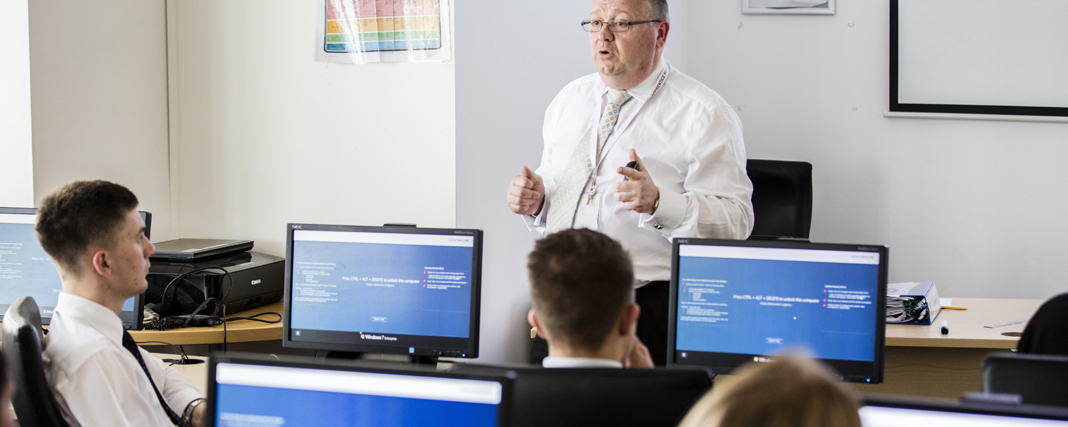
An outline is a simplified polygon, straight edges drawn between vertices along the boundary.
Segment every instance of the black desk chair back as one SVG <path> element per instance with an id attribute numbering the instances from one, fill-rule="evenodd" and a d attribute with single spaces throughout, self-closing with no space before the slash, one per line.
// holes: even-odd
<path id="1" fill-rule="evenodd" d="M 39 308 L 31 297 L 22 297 L 9 307 L 4 317 L 2 338 L 4 354 L 15 384 L 13 404 L 20 427 L 69 427 L 62 416 L 45 376 L 42 360 L 42 351 L 44 347 L 43 333 Z"/>
<path id="2" fill-rule="evenodd" d="M 1030 404 L 1068 407 L 1068 356 L 1027 354 L 998 353 L 987 356 L 982 363 L 982 392 L 1020 395 L 1024 404 Z"/>
<path id="3" fill-rule="evenodd" d="M 784 237 L 788 238 L 809 239 L 812 210 L 812 165 L 807 162 L 749 159 L 747 163 L 747 173 L 753 185 L 752 203 L 754 211 L 754 228 L 749 239 L 772 239 Z"/>
<path id="4" fill-rule="evenodd" d="M 1058 355 L 1068 356 L 1068 293 L 1058 295 L 1043 303 L 1028 323 L 1024 330 L 1017 347 L 1019 353 Z"/>
<path id="5" fill-rule="evenodd" d="M 513 378 L 512 415 L 510 425 L 514 427 L 552 426 L 557 427 L 583 426 L 644 427 L 674 427 L 680 422 L 692 405 L 712 387 L 712 373 L 702 369 L 547 369 L 533 366 L 520 368 L 458 365 L 452 369 L 459 372 L 509 376 Z"/>

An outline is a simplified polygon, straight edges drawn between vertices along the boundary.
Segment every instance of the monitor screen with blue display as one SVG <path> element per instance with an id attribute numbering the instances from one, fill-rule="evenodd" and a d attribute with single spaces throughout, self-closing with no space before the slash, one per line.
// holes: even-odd
<path id="1" fill-rule="evenodd" d="M 415 356 L 477 357 L 478 343 L 482 235 L 480 230 L 288 224 L 284 307 L 283 346 L 348 352 L 408 354 Z"/>
<path id="2" fill-rule="evenodd" d="M 18 299 L 25 296 L 32 297 L 40 309 L 43 324 L 48 324 L 62 288 L 62 283 L 53 261 L 40 245 L 35 231 L 36 219 L 36 210 L 32 208 L 0 208 L 0 322 L 6 309 Z M 124 304 L 120 316 L 126 329 L 141 329 L 143 303 L 141 301 L 143 294 L 127 299 Z M 147 212 L 139 212 L 146 224 L 146 236 L 150 236 L 151 214 Z"/>
<path id="3" fill-rule="evenodd" d="M 1000 403 L 962 401 L 958 402 L 933 399 L 922 399 L 885 396 L 881 397 L 867 397 L 859 412 L 863 427 L 895 427 L 918 426 L 957 427 L 1068 427 L 1068 408 L 1020 404 L 1016 405 Z"/>
<path id="4" fill-rule="evenodd" d="M 726 373 L 749 361 L 767 361 L 787 352 L 802 351 L 815 357 L 834 368 L 845 381 L 878 383 L 882 381 L 887 265 L 888 250 L 885 246 L 865 245 L 821 244 L 791 241 L 743 241 L 678 238 L 674 240 L 669 331 L 669 364 L 707 366 L 717 373 Z"/>
<path id="5" fill-rule="evenodd" d="M 376 367 L 343 366 L 287 361 L 225 358 L 213 358 L 209 375 L 209 413 L 216 426 L 279 426 L 300 425 L 322 427 L 368 427 L 439 426 L 496 427 L 505 416 L 507 380 L 502 378 Z"/>

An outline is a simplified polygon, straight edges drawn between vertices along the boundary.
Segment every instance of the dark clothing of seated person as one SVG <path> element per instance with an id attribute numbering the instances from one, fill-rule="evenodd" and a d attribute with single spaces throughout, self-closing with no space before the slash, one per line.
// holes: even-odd
<path id="1" fill-rule="evenodd" d="M 1018 344 L 1017 351 L 1021 353 L 1060 355 L 1068 356 L 1068 293 L 1053 297 L 1043 304 L 1031 319 L 1027 325 Z"/>

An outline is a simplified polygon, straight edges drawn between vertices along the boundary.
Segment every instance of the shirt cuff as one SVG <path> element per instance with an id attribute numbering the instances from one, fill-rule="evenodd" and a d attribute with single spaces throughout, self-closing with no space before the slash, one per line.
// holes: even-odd
<path id="1" fill-rule="evenodd" d="M 684 217 L 686 206 L 686 199 L 683 195 L 667 191 L 660 190 L 659 198 L 659 205 L 656 211 L 652 215 L 648 214 L 644 214 L 640 215 L 639 227 L 659 233 L 666 237 L 670 237 L 672 231 L 680 225 Z"/>
<path id="2" fill-rule="evenodd" d="M 546 200 L 543 204 L 541 211 L 536 215 L 521 215 L 529 231 L 535 231 L 542 232 L 545 228 L 546 218 L 549 204 Z"/>

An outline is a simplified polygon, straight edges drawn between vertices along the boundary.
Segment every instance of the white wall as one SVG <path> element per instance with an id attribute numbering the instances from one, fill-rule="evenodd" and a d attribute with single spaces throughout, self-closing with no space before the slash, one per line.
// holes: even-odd
<path id="1" fill-rule="evenodd" d="M 741 16 L 738 1 L 689 1 L 689 22 L 703 22 L 688 29 L 690 74 L 716 90 L 738 108 L 750 158 L 810 160 L 814 166 L 814 205 L 811 238 L 816 241 L 889 244 L 891 281 L 935 280 L 942 295 L 968 297 L 1045 298 L 1068 289 L 1063 279 L 1068 273 L 1068 248 L 1062 243 L 1068 235 L 1068 171 L 1062 159 L 1068 158 L 1068 124 L 883 118 L 888 102 L 888 7 L 884 1 L 838 2 L 838 16 Z"/>
<path id="2" fill-rule="evenodd" d="M 44 0 L 29 2 L 33 151 L 33 197 L 37 201 L 66 183 L 79 179 L 106 179 L 125 185 L 139 197 L 141 209 L 154 213 L 153 241 L 166 240 L 170 235 L 167 141 L 166 54 L 165 10 L 163 0 L 101 0 L 90 2 L 72 2 Z"/>
<path id="3" fill-rule="evenodd" d="M 32 158 L 29 38 L 28 0 L 11 0 L 0 2 L 0 154 L 0 206 L 8 207 L 29 207 L 33 205 L 33 181 Z"/>
<path id="4" fill-rule="evenodd" d="M 428 227 L 452 227 L 455 223 L 455 82 L 453 62 L 350 65 L 313 62 L 313 53 L 317 7 L 315 1 L 182 1 L 169 3 L 168 20 L 170 39 L 172 194 L 180 237 L 238 238 L 255 240 L 257 251 L 283 256 L 287 222 L 376 225 L 388 222 L 409 222 Z"/>
<path id="5" fill-rule="evenodd" d="M 508 182 L 524 164 L 534 169 L 540 161 L 542 116 L 549 102 L 567 82 L 592 71 L 585 34 L 577 24 L 589 14 L 589 4 L 568 0 L 528 2 L 504 2 L 493 0 L 464 0 L 456 5 L 456 25 L 457 227 L 485 229 L 482 294 L 480 362 L 520 362 L 529 358 L 529 327 L 525 321 L 530 299 L 524 259 L 537 235 L 527 231 L 525 225 L 505 206 L 505 193 Z M 523 22 L 537 22 L 536 31 L 517 29 L 517 20 L 498 17 L 522 17 Z"/>

